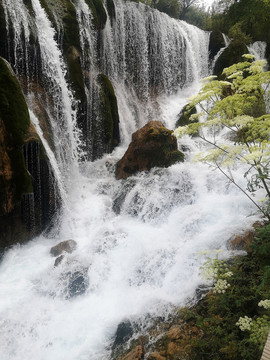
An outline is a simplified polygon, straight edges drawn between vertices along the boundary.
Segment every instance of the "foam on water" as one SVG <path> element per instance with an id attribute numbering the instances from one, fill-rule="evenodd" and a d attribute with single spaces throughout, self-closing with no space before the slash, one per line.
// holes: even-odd
<path id="1" fill-rule="evenodd" d="M 197 286 L 204 282 L 199 273 L 204 259 L 197 254 L 202 250 L 223 249 L 228 256 L 226 248 L 227 240 L 231 235 L 249 227 L 258 217 L 249 201 L 220 174 L 209 170 L 206 165 L 191 163 L 192 155 L 205 146 L 198 140 L 187 137 L 180 141 L 186 148 L 186 162 L 174 165 L 167 169 L 156 169 L 133 176 L 126 180 L 115 181 L 114 172 L 116 161 L 123 155 L 132 132 L 147 121 L 149 113 L 157 115 L 169 128 L 173 128 L 178 114 L 185 103 L 187 97 L 197 91 L 199 78 L 207 72 L 207 58 L 208 34 L 140 4 L 117 2 L 117 15 L 114 26 L 108 21 L 103 33 L 103 59 L 102 70 L 110 76 L 117 94 L 120 117 L 122 144 L 112 154 L 94 162 L 78 163 L 78 136 L 75 121 L 74 100 L 65 77 L 66 68 L 60 49 L 55 42 L 53 29 L 38 0 L 32 0 L 36 21 L 36 32 L 40 43 L 44 70 L 53 80 L 52 85 L 55 89 L 55 101 L 60 110 L 53 124 L 58 139 L 56 156 L 47 149 L 57 178 L 66 193 L 61 217 L 49 236 L 41 236 L 22 246 L 16 246 L 6 252 L 0 265 L 0 358 L 7 360 L 105 360 L 110 358 L 109 348 L 118 324 L 125 319 L 133 319 L 147 324 L 153 316 L 167 313 L 174 305 L 180 306 L 193 297 Z M 59 242 L 73 238 L 79 246 L 72 254 L 66 254 L 64 260 L 55 268 L 54 259 L 50 254 L 50 248 Z M 74 0 L 81 32 L 81 42 L 87 41 L 89 46 L 96 41 L 87 32 L 91 14 L 85 11 L 85 1 Z M 146 45 L 138 40 L 145 37 L 149 28 L 153 37 L 152 46 L 155 55 L 155 43 L 159 44 L 163 55 L 164 74 L 158 63 L 151 65 L 151 59 L 147 58 Z M 133 50 L 125 34 L 130 37 L 134 35 L 140 54 L 140 64 L 146 73 L 138 74 L 135 82 L 127 81 L 127 75 L 137 69 L 129 69 L 133 63 L 129 57 Z M 72 273 L 83 273 L 86 280 L 86 292 L 71 298 L 68 280 Z M 161 92 L 153 99 L 150 95 L 149 78 L 159 75 Z M 97 65 L 88 57 L 86 47 L 83 54 L 83 63 L 93 69 Z M 13 0 L 4 2 L 6 11 L 19 11 Z M 178 71 L 177 52 L 180 48 L 183 53 L 181 63 L 182 73 Z M 235 179 L 243 184 L 242 169 L 235 169 Z M 168 46 L 171 50 L 172 63 L 165 57 Z M 73 166 L 81 171 L 68 171 Z M 150 64 L 156 71 L 148 71 Z M 38 125 L 39 136 L 43 137 Z M 66 135 L 61 136 L 63 127 Z M 27 10 L 21 5 L 25 15 Z M 32 113 L 34 124 L 36 119 Z"/>

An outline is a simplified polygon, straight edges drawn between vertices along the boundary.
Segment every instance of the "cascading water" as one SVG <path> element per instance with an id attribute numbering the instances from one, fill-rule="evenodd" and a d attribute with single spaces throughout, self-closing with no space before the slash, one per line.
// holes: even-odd
<path id="1" fill-rule="evenodd" d="M 116 5 L 116 17 L 114 21 L 107 23 L 103 33 L 103 38 L 101 52 L 101 70 L 108 75 L 114 86 L 120 109 L 121 107 L 120 118 L 121 138 L 123 142 L 130 141 L 130 136 L 137 128 L 143 126 L 147 121 L 158 119 L 160 110 L 156 97 L 161 94 L 175 94 L 177 90 L 207 75 L 208 44 L 209 34 L 201 31 L 193 26 L 173 19 L 140 3 L 136 4 L 132 2 L 123 3 L 119 1 Z"/>
<path id="2" fill-rule="evenodd" d="M 199 251 L 218 248 L 226 250 L 226 242 L 231 235 L 251 225 L 257 218 L 247 199 L 219 174 L 212 172 L 204 165 L 196 165 L 189 161 L 195 153 L 204 147 L 200 141 L 186 138 L 181 143 L 187 150 L 185 163 L 174 165 L 167 169 L 156 169 L 119 181 L 115 180 L 114 165 L 123 153 L 132 131 L 148 120 L 150 114 L 155 114 L 172 129 L 185 98 L 197 88 L 197 80 L 206 73 L 207 66 L 208 34 L 184 23 L 172 19 L 140 4 L 118 2 L 116 6 L 116 19 L 108 23 L 102 33 L 102 60 L 101 69 L 84 54 L 84 66 L 95 72 L 102 71 L 110 76 L 117 93 L 121 124 L 122 145 L 111 154 L 93 162 L 86 162 L 80 165 L 80 172 L 73 173 L 68 179 L 67 195 L 61 218 L 50 235 L 38 237 L 24 246 L 16 246 L 6 252 L 0 265 L 0 358 L 7 360 L 52 360 L 100 360 L 110 359 L 110 346 L 118 324 L 125 319 L 139 319 L 147 324 L 149 318 L 166 314 L 175 305 L 181 305 L 194 296 L 195 290 L 203 281 L 200 275 L 200 267 L 204 259 L 199 256 Z M 36 24 L 36 33 L 39 40 L 44 70 L 52 81 L 52 95 L 60 108 L 59 114 L 60 122 L 52 125 L 58 139 L 56 156 L 48 154 L 64 179 L 68 174 L 68 167 L 77 162 L 77 139 L 73 108 L 74 103 L 65 78 L 65 67 L 59 48 L 55 43 L 53 30 L 38 0 L 32 0 Z M 78 248 L 71 254 L 67 254 L 58 266 L 54 268 L 54 259 L 50 254 L 50 247 L 65 239 L 75 239 Z M 85 5 L 83 0 L 74 0 L 81 30 L 81 42 L 89 41 L 89 46 L 95 34 L 88 34 L 86 25 L 91 13 L 84 18 L 81 11 Z M 70 283 L 73 273 L 84 280 L 84 287 L 80 289 L 80 295 L 72 297 Z M 4 2 L 6 10 L 10 4 L 14 4 L 14 11 L 19 11 L 14 1 Z M 235 171 L 235 178 L 242 182 L 241 171 Z M 156 58 L 159 52 L 162 56 L 159 63 Z M 135 36 L 133 45 L 130 37 Z M 66 156 L 68 150 L 72 156 Z M 153 89 L 153 82 L 158 86 Z"/>
<path id="3" fill-rule="evenodd" d="M 266 43 L 261 41 L 257 41 L 249 45 L 248 48 L 250 54 L 254 55 L 256 60 L 261 60 L 265 59 L 266 48 L 267 44 Z"/>

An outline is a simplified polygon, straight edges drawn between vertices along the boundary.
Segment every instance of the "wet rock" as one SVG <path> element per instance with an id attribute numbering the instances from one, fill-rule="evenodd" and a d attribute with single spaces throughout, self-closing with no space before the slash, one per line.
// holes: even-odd
<path id="1" fill-rule="evenodd" d="M 218 76 L 220 79 L 224 68 L 228 67 L 236 63 L 243 61 L 242 55 L 248 53 L 248 51 L 247 47 L 245 43 L 236 41 L 232 41 L 230 44 L 224 51 L 217 60 L 214 67 L 213 74 Z"/>
<path id="2" fill-rule="evenodd" d="M 221 48 L 225 47 L 225 43 L 224 38 L 221 32 L 219 31 L 212 31 L 210 35 L 209 44 L 209 59 L 212 61 L 217 54 Z"/>
<path id="3" fill-rule="evenodd" d="M 230 246 L 232 250 L 241 250 L 250 251 L 250 246 L 254 239 L 255 235 L 255 230 L 249 230 L 244 233 L 245 234 L 235 236 L 229 240 Z"/>
<path id="4" fill-rule="evenodd" d="M 180 112 L 178 116 L 178 119 L 176 123 L 176 127 L 183 126 L 187 125 L 191 123 L 198 122 L 198 120 L 194 121 L 195 120 L 190 120 L 191 115 L 198 113 L 197 112 L 196 107 L 191 107 L 190 109 L 188 104 L 183 107 L 183 108 Z"/>
<path id="5" fill-rule="evenodd" d="M 77 296 L 84 294 L 88 286 L 88 280 L 87 273 L 86 269 L 82 270 L 76 271 L 73 273 L 67 273 L 68 280 L 67 293 L 67 298 L 69 298 Z"/>
<path id="6" fill-rule="evenodd" d="M 125 179 L 139 171 L 149 170 L 154 167 L 168 167 L 177 162 L 184 160 L 184 155 L 177 148 L 177 141 L 171 130 L 166 129 L 161 121 L 151 121 L 132 135 L 132 141 L 122 159 L 117 162 L 116 169 L 116 179 Z"/>
<path id="7" fill-rule="evenodd" d="M 67 240 L 62 242 L 61 242 L 55 246 L 50 249 L 50 252 L 52 256 L 56 257 L 60 255 L 65 251 L 66 252 L 71 253 L 76 249 L 77 245 L 76 241 L 72 240 Z"/>
<path id="8" fill-rule="evenodd" d="M 113 350 L 120 345 L 122 345 L 128 341 L 132 336 L 133 334 L 133 330 L 132 325 L 130 321 L 125 321 L 123 322 L 122 322 L 118 325 L 116 333 L 114 342 L 112 348 Z"/>
<path id="9" fill-rule="evenodd" d="M 55 261 L 54 266 L 56 267 L 63 261 L 64 257 L 64 255 L 60 255 L 62 256 L 57 257 Z"/>

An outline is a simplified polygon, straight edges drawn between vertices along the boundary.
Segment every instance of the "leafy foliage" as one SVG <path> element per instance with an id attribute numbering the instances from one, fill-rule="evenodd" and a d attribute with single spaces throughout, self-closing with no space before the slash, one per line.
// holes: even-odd
<path id="1" fill-rule="evenodd" d="M 268 209 L 256 203 L 248 193 L 252 193 L 259 188 L 264 188 L 267 200 L 270 198 L 269 182 L 270 150 L 269 132 L 270 124 L 270 115 L 266 114 L 265 97 L 270 81 L 270 72 L 264 72 L 264 61 L 253 61 L 252 55 L 245 55 L 245 61 L 230 66 L 223 71 L 223 80 L 218 80 L 213 76 L 204 79 L 202 88 L 198 94 L 188 100 L 190 107 L 198 107 L 201 111 L 193 116 L 207 115 L 207 119 L 203 122 L 190 124 L 175 130 L 175 135 L 180 137 L 186 134 L 191 135 L 196 134 L 211 146 L 209 151 L 198 154 L 197 159 L 218 169 L 249 198 L 266 217 L 270 220 Z M 248 170 L 244 175 L 247 181 L 247 190 L 240 187 L 235 181 L 230 168 L 237 162 L 245 162 L 248 166 Z M 220 140 L 217 135 L 224 127 L 229 131 L 234 142 Z M 269 201 L 266 201 L 264 206 L 268 206 Z"/>
<path id="2" fill-rule="evenodd" d="M 262 258 L 261 253 L 264 253 L 263 248 L 269 248 L 270 238 L 270 224 L 256 231 L 256 239 L 253 243 L 250 252 L 245 256 L 237 257 L 229 262 L 225 262 L 216 258 L 207 260 L 206 269 L 219 269 L 213 272 L 215 280 L 221 277 L 229 271 L 232 275 L 229 278 L 230 285 L 225 291 L 215 292 L 215 288 L 202 299 L 198 304 L 191 308 L 182 308 L 179 312 L 180 317 L 189 325 L 191 329 L 198 326 L 202 334 L 200 338 L 195 338 L 191 335 L 190 339 L 185 339 L 190 345 L 189 355 L 185 358 L 195 360 L 213 359 L 220 360 L 232 359 L 239 360 L 253 360 L 260 359 L 262 351 L 270 326 L 270 300 L 270 256 Z"/>

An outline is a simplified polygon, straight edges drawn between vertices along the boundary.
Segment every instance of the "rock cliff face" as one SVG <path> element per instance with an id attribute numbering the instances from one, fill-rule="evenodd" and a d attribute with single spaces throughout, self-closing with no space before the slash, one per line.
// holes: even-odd
<path id="1" fill-rule="evenodd" d="M 170 130 L 164 127 L 163 123 L 159 121 L 151 121 L 132 135 L 132 141 L 122 159 L 116 164 L 116 179 L 125 179 L 139 171 L 149 170 L 153 167 L 168 167 L 176 162 L 184 160 L 184 156 L 177 148 L 177 140 Z"/>
<path id="2" fill-rule="evenodd" d="M 0 58 L 0 176 L 0 230 L 1 236 L 0 245 L 0 249 L 19 241 L 22 242 L 27 240 L 42 230 L 50 221 L 57 206 L 57 195 L 54 191 L 53 178 L 50 174 L 50 165 L 47 158 L 39 138 L 30 122 L 28 110 L 21 88 L 12 70 L 9 65 L 4 59 Z"/>

